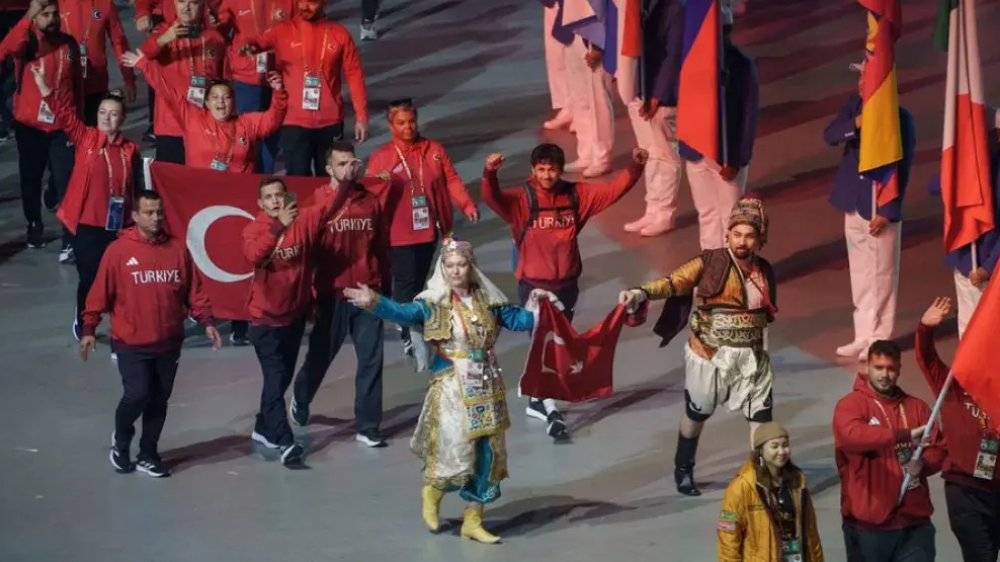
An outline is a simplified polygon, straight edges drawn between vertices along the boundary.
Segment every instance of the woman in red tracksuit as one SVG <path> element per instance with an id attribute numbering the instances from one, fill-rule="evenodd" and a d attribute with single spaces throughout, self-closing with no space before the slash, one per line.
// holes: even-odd
<path id="1" fill-rule="evenodd" d="M 99 265 L 104 252 L 130 220 L 133 194 L 141 184 L 141 155 L 136 144 L 125 138 L 120 129 L 125 119 L 125 100 L 115 94 L 106 94 L 98 106 L 96 127 L 88 127 L 78 118 L 74 104 L 63 95 L 54 94 L 49 84 L 42 65 L 34 65 L 32 69 L 34 80 L 43 98 L 55 115 L 55 124 L 64 132 L 75 147 L 75 162 L 66 193 L 57 213 L 59 219 L 73 236 L 78 282 L 73 331 L 76 340 L 81 339 L 82 315 L 87 295 L 96 277 Z"/>
<path id="2" fill-rule="evenodd" d="M 392 271 L 393 275 L 392 296 L 397 302 L 410 302 L 422 290 L 431 268 L 439 237 L 451 233 L 453 226 L 453 204 L 474 224 L 480 216 L 476 207 L 441 143 L 420 136 L 417 124 L 417 110 L 410 99 L 391 102 L 386 113 L 393 139 L 375 150 L 368 160 L 367 175 L 380 177 L 391 181 L 391 191 L 389 195 L 391 219 L 390 236 Z M 405 351 L 410 354 L 412 347 L 408 329 L 401 328 Z"/>

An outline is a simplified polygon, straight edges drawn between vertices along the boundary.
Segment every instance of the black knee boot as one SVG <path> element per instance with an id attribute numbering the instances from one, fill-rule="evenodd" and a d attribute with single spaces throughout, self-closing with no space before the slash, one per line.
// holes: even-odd
<path id="1" fill-rule="evenodd" d="M 675 455 L 675 482 L 679 493 L 689 496 L 697 496 L 701 495 L 693 476 L 693 471 L 695 464 L 695 459 L 699 438 L 687 438 L 679 433 L 677 447 Z"/>

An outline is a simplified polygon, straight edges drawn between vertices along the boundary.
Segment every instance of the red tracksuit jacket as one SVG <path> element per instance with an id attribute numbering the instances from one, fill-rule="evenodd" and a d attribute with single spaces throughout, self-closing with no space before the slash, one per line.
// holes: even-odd
<path id="1" fill-rule="evenodd" d="M 109 83 L 108 62 L 106 47 L 107 39 L 111 41 L 114 51 L 120 61 L 121 55 L 130 49 L 114 0 L 59 0 L 62 31 L 72 36 L 79 43 L 86 46 L 86 67 L 81 66 L 84 77 L 84 94 L 97 94 L 107 92 Z M 119 64 L 125 84 L 135 85 L 136 77 L 132 69 Z"/>
<path id="2" fill-rule="evenodd" d="M 266 73 L 258 72 L 257 57 L 246 57 L 239 54 L 239 46 L 270 29 L 276 24 L 290 19 L 294 10 L 293 0 L 224 0 L 219 10 L 220 29 L 225 37 L 232 37 L 228 58 L 231 79 L 248 84 L 266 86 Z M 275 70 L 274 54 L 262 54 L 267 60 L 266 70 Z"/>
<path id="3" fill-rule="evenodd" d="M 58 36 L 60 42 L 53 43 L 46 39 L 37 29 L 31 20 L 24 17 L 18 23 L 0 43 L 0 60 L 13 55 L 15 62 L 15 75 L 18 79 L 18 87 L 13 96 L 13 114 L 16 121 L 41 131 L 50 132 L 60 130 L 56 123 L 46 123 L 38 119 L 42 98 L 41 94 L 24 59 L 28 55 L 29 37 L 33 34 L 37 39 L 37 49 L 30 65 L 40 64 L 44 66 L 49 86 L 58 96 L 72 91 L 72 96 L 67 98 L 67 103 L 72 103 L 74 112 L 82 108 L 83 85 L 80 69 L 78 47 L 72 44 L 72 38 L 64 34 Z"/>
<path id="4" fill-rule="evenodd" d="M 207 109 L 200 108 L 186 101 L 186 89 L 179 91 L 164 79 L 164 74 L 157 65 L 143 58 L 138 66 L 157 93 L 157 106 L 162 98 L 164 104 L 184 126 L 185 165 L 205 169 L 211 168 L 212 162 L 217 159 L 228 164 L 228 171 L 236 173 L 254 173 L 256 163 L 256 143 L 277 131 L 286 115 L 288 95 L 284 90 L 274 92 L 270 108 L 265 112 L 255 112 L 240 114 L 230 121 L 222 123 L 215 119 Z"/>
<path id="5" fill-rule="evenodd" d="M 118 239 L 109 245 L 101 261 L 95 281 L 88 295 L 83 316 L 83 335 L 94 335 L 103 313 L 111 311 L 111 338 L 116 347 L 152 351 L 168 351 L 180 348 L 184 338 L 184 322 L 189 315 L 204 326 L 214 325 L 209 299 L 201 289 L 200 277 L 183 242 L 164 234 L 153 240 L 146 239 L 136 228 L 129 228 L 122 231 Z"/>
<path id="6" fill-rule="evenodd" d="M 538 218 L 528 228 L 523 240 L 518 243 L 519 257 L 515 277 L 542 287 L 553 289 L 579 278 L 582 273 L 581 257 L 577 239 L 580 231 L 589 219 L 616 202 L 634 186 L 643 175 L 644 166 L 634 164 L 621 172 L 609 183 L 575 183 L 579 203 L 578 212 L 579 224 L 575 224 L 568 189 L 575 184 L 560 181 L 552 190 L 543 189 L 529 178 L 528 183 L 534 190 L 539 210 Z M 484 203 L 509 225 L 515 241 L 520 237 L 530 219 L 530 207 L 522 187 L 500 190 L 496 173 L 484 169 L 481 194 Z M 565 208 L 559 211 L 545 211 L 540 209 Z"/>
<path id="7" fill-rule="evenodd" d="M 251 321 L 257 324 L 280 327 L 290 325 L 303 317 L 312 299 L 313 281 L 313 272 L 318 243 L 327 222 L 343 208 L 350 193 L 350 189 L 338 188 L 336 197 L 317 197 L 318 203 L 302 209 L 294 221 L 287 227 L 262 211 L 258 213 L 256 220 L 243 230 L 243 250 L 245 258 L 255 267 L 248 304 Z"/>
<path id="8" fill-rule="evenodd" d="M 941 425 L 948 451 L 942 476 L 946 480 L 992 492 L 1000 492 L 1000 470 L 995 470 L 992 481 L 976 478 L 974 474 L 984 428 L 995 437 L 998 433 L 998 423 L 985 414 L 956 380 L 952 382 L 941 409 Z M 920 323 L 916 333 L 916 359 L 933 393 L 939 395 L 951 369 L 939 358 L 934 345 L 934 329 Z"/>
<path id="9" fill-rule="evenodd" d="M 925 464 L 919 487 L 907 492 L 899 509 L 895 508 L 904 478 L 904 472 L 897 454 L 896 446 L 910 443 L 910 430 L 927 424 L 931 410 L 922 400 L 908 395 L 900 389 L 897 398 L 884 398 L 869 387 L 866 375 L 858 374 L 853 391 L 839 401 L 835 408 L 832 425 L 834 437 L 836 463 L 841 483 L 841 511 L 844 519 L 862 529 L 883 530 L 911 527 L 927 521 L 934 513 L 926 478 L 940 471 L 945 454 L 940 432 L 934 431 L 930 446 L 924 449 L 922 457 Z"/>
<path id="10" fill-rule="evenodd" d="M 169 24 L 160 24 L 139 49 L 149 61 L 159 63 L 162 78 L 176 91 L 183 93 L 185 100 L 194 75 L 210 80 L 223 78 L 227 48 L 222 36 L 214 29 L 205 29 L 198 39 L 178 39 L 161 48 L 156 39 L 169 28 Z M 154 131 L 157 135 L 178 136 L 186 136 L 187 132 L 175 112 L 171 110 L 163 96 L 156 96 L 154 111 Z"/>
<path id="11" fill-rule="evenodd" d="M 124 197 L 125 223 L 130 223 L 130 211 L 133 207 L 134 175 L 139 153 L 137 145 L 119 133 L 114 141 L 109 143 L 107 136 L 94 127 L 86 127 L 74 112 L 65 96 L 57 97 L 53 93 L 46 100 L 55 112 L 57 125 L 61 127 L 75 147 L 75 162 L 65 195 L 57 211 L 57 216 L 70 232 L 75 234 L 80 224 L 101 228 L 105 228 L 108 216 L 108 209 L 111 197 Z"/>
<path id="12" fill-rule="evenodd" d="M 366 176 L 390 177 L 392 190 L 389 199 L 392 222 L 390 233 L 391 246 L 405 246 L 435 241 L 435 221 L 441 234 L 446 235 L 453 230 L 453 204 L 466 214 L 476 210 L 476 205 L 468 193 L 451 160 L 440 143 L 429 139 L 420 138 L 410 146 L 392 141 L 377 148 L 369 158 Z M 412 199 L 414 195 L 426 196 L 430 210 L 431 228 L 419 231 L 413 230 Z M 412 182 L 394 146 L 399 147 L 413 176 Z"/>
<path id="13" fill-rule="evenodd" d="M 135 17 L 137 20 L 142 17 L 161 16 L 167 23 L 172 23 L 176 16 L 176 8 L 173 0 L 135 0 L 134 4 L 135 10 Z M 217 13 L 222 0 L 207 0 L 206 5 L 209 12 Z M 206 25 L 210 25 L 210 20 L 206 11 L 205 19 Z"/>
<path id="14" fill-rule="evenodd" d="M 254 44 L 262 51 L 275 51 L 276 67 L 282 71 L 285 86 L 289 92 L 290 106 L 284 125 L 296 126 L 311 129 L 317 129 L 343 122 L 344 116 L 341 75 L 345 77 L 350 93 L 356 121 L 368 121 L 366 88 L 363 73 L 355 44 L 349 32 L 341 25 L 329 20 L 310 22 L 297 18 L 288 21 L 277 23 L 270 29 L 242 44 Z M 303 96 L 307 72 L 318 76 L 321 92 L 318 110 L 308 110 L 303 107 Z"/>
<path id="15" fill-rule="evenodd" d="M 317 260 L 315 291 L 318 296 L 340 298 L 344 288 L 355 288 L 359 284 L 365 284 L 377 290 L 383 290 L 391 281 L 388 235 L 390 217 L 385 212 L 386 200 L 389 190 L 388 182 L 377 178 L 360 178 L 352 188 L 345 206 L 326 223 Z M 333 192 L 328 186 L 316 190 L 316 204 L 323 205 L 325 199 L 335 197 Z"/>

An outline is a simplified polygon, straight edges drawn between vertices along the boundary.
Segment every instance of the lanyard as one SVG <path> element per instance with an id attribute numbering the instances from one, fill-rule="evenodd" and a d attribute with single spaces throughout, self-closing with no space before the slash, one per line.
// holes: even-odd
<path id="1" fill-rule="evenodd" d="M 103 156 L 107 166 L 108 178 L 111 198 L 116 195 L 116 191 L 123 195 L 125 191 L 125 185 L 128 180 L 128 171 L 124 148 L 119 146 L 119 153 L 121 160 L 123 174 L 122 175 L 121 190 L 116 190 L 115 185 L 113 169 L 108 152 L 108 146 L 111 142 L 106 142 L 105 146 L 99 150 Z"/>
<path id="2" fill-rule="evenodd" d="M 82 5 L 76 6 L 78 9 L 76 20 L 78 24 L 78 31 L 81 35 L 79 42 L 81 44 L 86 44 L 88 41 L 90 31 L 90 27 L 88 18 L 94 10 L 93 0 L 90 0 L 85 2 L 81 2 Z"/>
<path id="3" fill-rule="evenodd" d="M 233 154 L 235 149 L 236 137 L 236 119 L 232 117 L 226 132 L 231 132 L 231 135 L 224 135 L 224 129 L 217 120 L 215 123 L 215 133 L 213 142 L 213 146 L 216 158 L 221 160 L 220 155 L 226 153 L 225 162 L 228 165 L 232 160 Z M 227 141 L 224 145 L 228 145 L 224 151 L 220 150 L 220 146 L 224 146 L 222 143 L 223 140 Z"/>
<path id="4" fill-rule="evenodd" d="M 311 44 L 313 28 L 313 24 L 303 21 L 298 28 L 302 59 L 306 75 L 310 74 L 310 69 L 308 51 L 306 47 L 305 34 L 302 27 L 304 25 L 310 30 L 308 34 Z M 328 28 L 324 26 L 322 43 L 320 51 L 320 60 L 317 68 L 320 75 L 323 75 L 323 67 L 325 60 L 327 41 L 327 36 Z"/>
<path id="5" fill-rule="evenodd" d="M 891 429 L 895 430 L 894 426 L 886 411 L 881 403 L 877 399 L 873 399 L 874 403 L 879 409 L 882 413 Z M 908 423 L 905 411 L 901 402 L 897 407 L 897 411 L 899 412 L 901 418 L 904 426 L 908 429 Z"/>
<path id="6" fill-rule="evenodd" d="M 207 49 L 206 40 L 203 35 L 200 40 L 201 42 L 201 51 L 202 71 L 206 73 L 207 66 Z M 189 52 L 189 58 L 188 56 L 190 71 L 190 77 L 198 76 L 196 73 L 196 67 L 193 52 Z M 189 51 L 193 51 L 193 43 L 191 39 L 188 39 L 188 43 Z"/>
<path id="7" fill-rule="evenodd" d="M 268 29 L 274 10 L 273 1 L 269 2 L 266 0 L 249 0 L 256 35 L 260 35 L 264 30 Z M 257 9 L 257 5 L 259 1 L 263 3 L 266 10 L 258 16 Z M 260 17 L 262 14 L 263 18 Z"/>
<path id="8" fill-rule="evenodd" d="M 415 180 L 411 169 L 408 164 L 407 160 L 397 145 L 393 142 L 393 146 L 398 156 L 405 171 L 410 179 L 411 198 L 416 195 L 414 186 Z M 423 154 L 420 154 L 420 165 L 418 173 L 420 186 L 421 190 L 421 194 L 426 195 L 426 189 L 424 179 L 424 161 Z"/>

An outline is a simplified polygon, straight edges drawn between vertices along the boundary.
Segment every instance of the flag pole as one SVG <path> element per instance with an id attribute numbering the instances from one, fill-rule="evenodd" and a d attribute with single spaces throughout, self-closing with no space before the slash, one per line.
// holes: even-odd
<path id="1" fill-rule="evenodd" d="M 937 421 L 945 398 L 954 380 L 954 374 L 950 371 L 944 383 L 930 415 L 929 420 L 924 429 L 920 444 L 913 458 L 914 461 L 920 460 L 923 453 L 924 444 L 929 438 Z M 908 489 L 911 478 L 910 474 L 906 472 L 900 492 L 897 505 L 901 504 Z"/>

